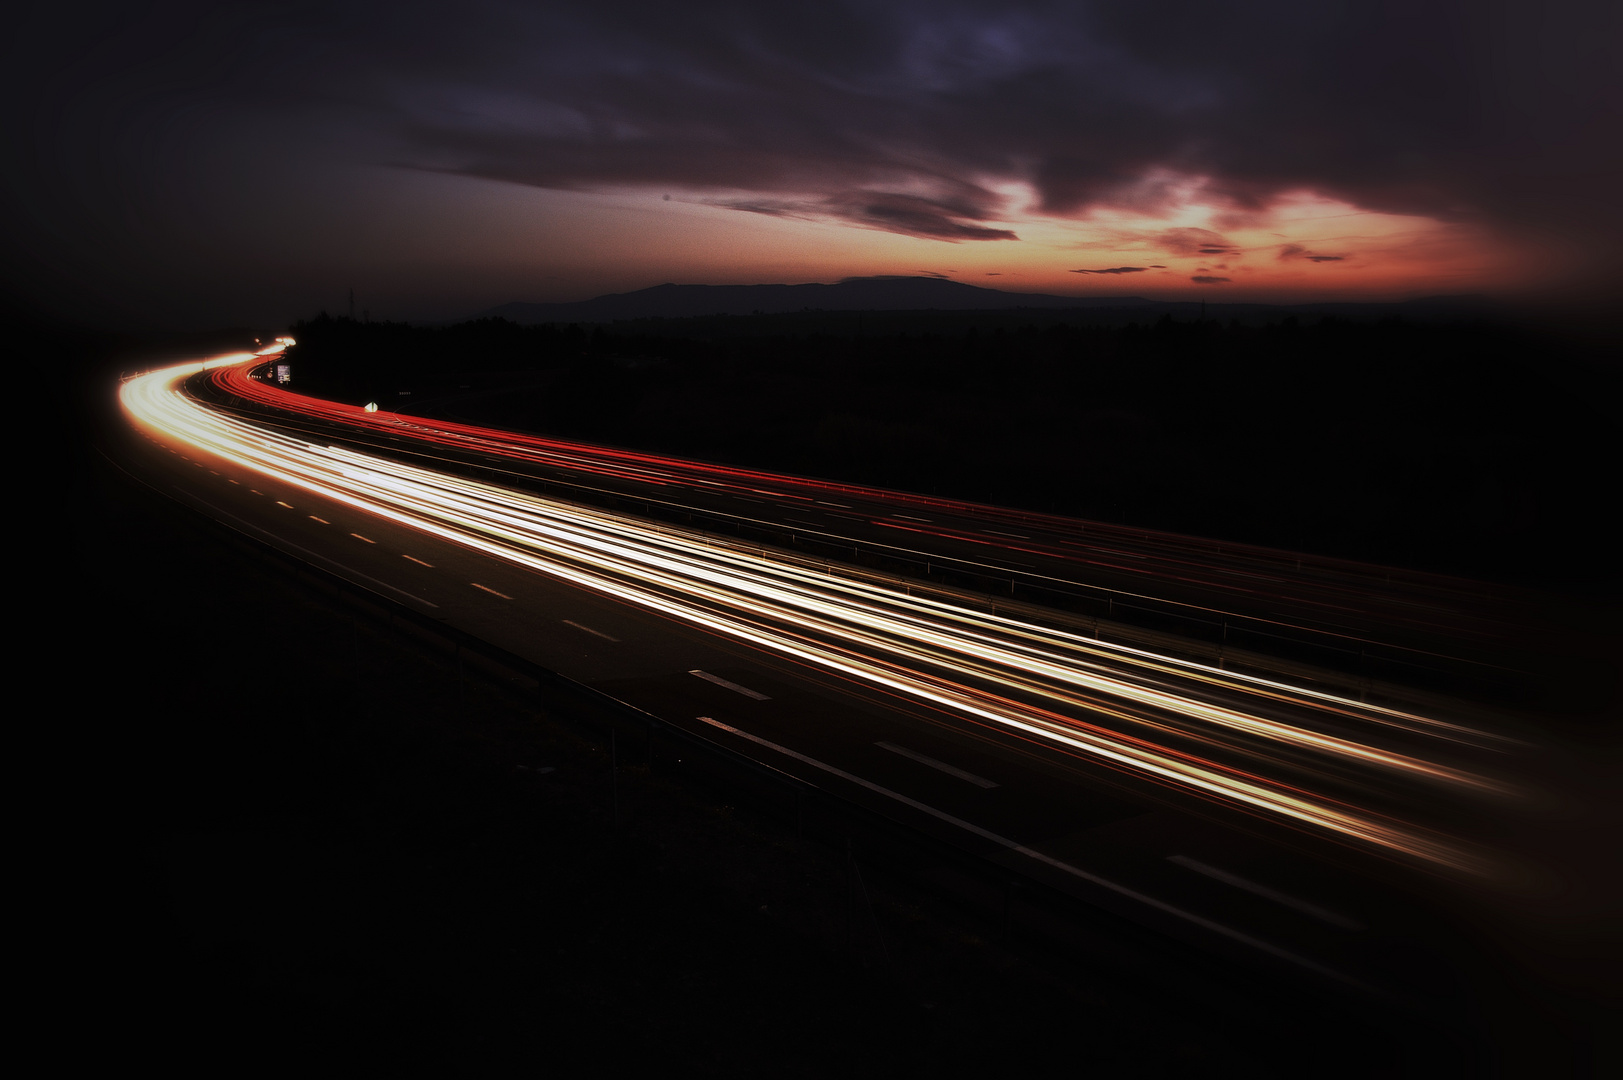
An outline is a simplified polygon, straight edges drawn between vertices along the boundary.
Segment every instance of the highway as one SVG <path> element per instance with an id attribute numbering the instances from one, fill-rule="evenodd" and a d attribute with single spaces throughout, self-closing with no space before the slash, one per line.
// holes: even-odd
<path id="1" fill-rule="evenodd" d="M 302 399 L 251 377 L 277 348 L 152 371 L 124 382 L 120 401 L 146 449 L 129 465 L 155 487 L 238 529 L 650 714 L 1184 940 L 1326 983 L 1423 1003 L 1430 994 L 1411 943 L 1418 935 L 1448 953 L 1436 897 L 1513 887 L 1530 870 L 1498 840 L 1510 821 L 1549 800 L 1530 771 L 1528 733 L 1504 718 L 1427 694 L 1369 693 L 1369 680 L 1291 678 L 1301 667 L 1156 646 L 1171 637 L 1100 632 L 1112 622 L 1045 608 L 1029 594 L 1005 600 L 863 562 L 876 530 L 906 532 L 911 555 L 955 561 L 1037 559 L 1024 573 L 1087 586 L 1090 568 L 1148 597 L 1152 582 L 1172 577 L 1182 598 L 1249 619 L 1415 650 L 1448 639 L 1462 656 L 1514 635 L 1514 606 L 1457 583 L 1311 559 L 1287 597 L 1275 588 L 1292 557 L 1096 526 L 579 445 Z M 744 516 L 776 534 L 803 528 L 826 547 L 853 545 L 849 564 L 795 545 L 775 546 L 708 527 L 753 499 Z M 588 488 L 644 510 L 569 497 Z"/>
<path id="2" fill-rule="evenodd" d="M 1538 621 L 1539 597 L 1516 590 L 1412 571 L 926 496 L 689 461 L 618 448 L 589 446 L 440 419 L 364 409 L 294 394 L 250 376 L 251 365 L 221 368 L 213 376 L 217 405 L 263 405 L 283 427 L 296 415 L 320 433 L 394 455 L 410 449 L 485 467 L 495 462 L 532 480 L 542 478 L 573 497 L 616 500 L 727 531 L 784 534 L 837 555 L 855 547 L 902 566 L 915 578 L 930 578 L 945 570 L 1039 602 L 1131 620 L 1134 610 L 1180 634 L 1238 641 L 1243 635 L 1253 647 L 1309 645 L 1319 661 L 1366 668 L 1384 652 L 1398 669 L 1448 671 L 1488 680 L 1496 694 L 1526 661 L 1527 629 Z"/>

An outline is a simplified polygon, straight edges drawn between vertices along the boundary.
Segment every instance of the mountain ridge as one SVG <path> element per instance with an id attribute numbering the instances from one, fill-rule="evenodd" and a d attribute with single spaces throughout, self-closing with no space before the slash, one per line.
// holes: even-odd
<path id="1" fill-rule="evenodd" d="M 607 294 L 583 301 L 556 303 L 511 302 L 481 312 L 471 318 L 504 318 L 520 324 L 557 323 L 596 323 L 649 318 L 686 318 L 722 315 L 767 315 L 806 311 L 894 311 L 927 310 L 958 311 L 1029 309 L 1054 310 L 1129 310 L 1145 314 L 1189 313 L 1210 308 L 1213 313 L 1277 311 L 1361 314 L 1405 313 L 1444 307 L 1454 313 L 1485 308 L 1486 300 L 1472 296 L 1429 297 L 1388 303 L 1332 302 L 1297 305 L 1152 300 L 1136 296 L 1082 297 L 1010 292 L 933 277 L 882 276 L 845 278 L 836 283 L 729 285 L 688 285 L 668 283 L 630 292 Z"/>

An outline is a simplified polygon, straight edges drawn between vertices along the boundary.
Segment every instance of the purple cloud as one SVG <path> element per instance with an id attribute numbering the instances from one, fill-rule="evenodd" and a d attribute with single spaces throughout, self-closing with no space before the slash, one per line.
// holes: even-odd
<path id="1" fill-rule="evenodd" d="M 1327 255 L 1311 253 L 1306 247 L 1298 244 L 1287 244 L 1281 246 L 1278 255 L 1279 260 L 1287 260 L 1295 258 L 1301 258 L 1315 262 L 1342 261 L 1347 257 L 1338 255 Z"/>
<path id="2" fill-rule="evenodd" d="M 165 267 L 187 265 L 188 282 L 220 289 L 217 252 L 289 235 L 289 250 L 322 249 L 292 280 L 353 253 L 325 223 L 366 217 L 378 190 L 412 172 L 582 193 L 642 188 L 757 213 L 830 220 L 942 241 L 1014 240 L 1003 193 L 1023 184 L 1043 213 L 1157 215 L 1178 206 L 1197 179 L 1218 229 L 1254 225 L 1278 198 L 1307 191 L 1377 211 L 1472 223 L 1569 253 L 1569 281 L 1623 282 L 1622 82 L 1614 74 L 1620 10 L 1591 0 L 1502 0 L 1488 18 L 1472 0 L 1355 4 L 1149 0 L 1141 4 L 1054 3 L 1049 0 L 833 0 L 813 6 L 635 0 L 467 0 L 453 8 L 420 0 L 337 0 L 321 5 L 248 5 L 166 0 L 146 5 L 35 5 L 19 25 L 0 100 L 14 164 L 0 179 L 15 214 L 6 221 L 6 284 L 31 295 L 48 279 L 69 307 L 91 289 L 109 296 L 142 281 L 170 294 Z M 1183 258 L 1239 255 L 1219 230 L 1162 229 L 1158 249 Z M 388 248 L 375 272 L 397 274 L 400 248 Z M 1327 263 L 1351 256 L 1302 252 L 1294 256 Z"/>
<path id="3" fill-rule="evenodd" d="M 1154 238 L 1154 242 L 1167 252 L 1179 255 L 1221 255 L 1238 254 L 1238 249 L 1219 234 L 1205 229 L 1190 227 L 1165 230 Z"/>

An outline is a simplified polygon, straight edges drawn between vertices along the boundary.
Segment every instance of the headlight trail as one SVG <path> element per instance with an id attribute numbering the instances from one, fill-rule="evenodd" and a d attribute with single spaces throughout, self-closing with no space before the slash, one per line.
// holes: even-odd
<path id="1" fill-rule="evenodd" d="M 184 378 L 210 367 L 239 371 L 258 356 L 247 354 L 156 371 L 125 383 L 120 398 L 131 420 L 157 433 L 291 485 L 582 587 L 1075 757 L 1426 865 L 1486 874 L 1494 867 L 1489 855 L 1429 823 L 1440 805 L 1468 815 L 1515 790 L 1462 756 L 1507 748 L 1510 742 L 1468 726 L 1095 640 L 1019 618 L 990 615 L 942 599 L 909 596 L 904 584 L 844 579 L 693 531 L 561 502 L 341 447 L 318 444 L 207 407 L 180 389 Z"/>
<path id="2" fill-rule="evenodd" d="M 1006 529 L 1044 530 L 1074 536 L 1082 523 L 1053 515 L 668 457 L 624 448 L 593 446 L 527 433 L 506 432 L 453 421 L 400 415 L 314 398 L 267 385 L 250 376 L 251 365 L 221 367 L 212 377 L 221 390 L 249 402 L 366 431 L 572 472 L 608 483 L 618 482 L 743 497 L 762 496 L 811 506 L 844 497 L 890 508 L 868 518 L 868 525 L 891 531 L 901 546 L 940 541 L 973 546 L 993 557 L 1037 556 L 1074 567 L 1082 582 L 1104 571 L 1169 585 L 1211 589 L 1271 611 L 1283 604 L 1307 609 L 1279 624 L 1294 627 L 1293 618 L 1308 617 L 1317 630 L 1361 641 L 1356 629 L 1338 625 L 1348 616 L 1359 622 L 1375 611 L 1382 625 L 1464 640 L 1491 642 L 1515 639 L 1520 623 L 1509 613 L 1525 599 L 1478 583 L 1324 557 L 1311 557 L 1243 544 L 1159 533 L 1148 529 L 1090 522 L 1085 525 L 1085 546 L 1043 535 L 1020 537 Z M 988 532 L 920 518 L 921 513 L 955 516 L 1002 527 Z"/>

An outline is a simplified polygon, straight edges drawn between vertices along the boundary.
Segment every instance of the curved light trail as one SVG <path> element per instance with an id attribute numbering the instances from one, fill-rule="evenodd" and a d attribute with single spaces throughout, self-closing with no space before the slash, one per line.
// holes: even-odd
<path id="1" fill-rule="evenodd" d="M 1412 816 L 1434 819 L 1439 805 L 1470 813 L 1483 800 L 1512 796 L 1515 789 L 1463 760 L 1509 742 L 1463 725 L 1082 637 L 1066 631 L 909 593 L 904 582 L 855 581 L 700 533 L 575 505 L 298 437 L 208 407 L 181 388 L 188 376 L 213 368 L 240 382 L 247 368 L 281 346 L 164 369 L 125 382 L 120 397 L 130 419 L 151 432 L 310 492 L 666 616 L 1086 760 L 1433 867 L 1478 874 L 1494 870 L 1486 853 Z M 469 428 L 468 439 L 498 440 L 501 433 Z M 644 479 L 690 483 L 649 470 Z M 336 405 L 347 421 L 362 411 Z M 582 454 L 572 467 L 593 466 Z"/>
<path id="2" fill-rule="evenodd" d="M 527 433 L 500 431 L 448 420 L 409 416 L 309 397 L 260 382 L 247 365 L 218 368 L 212 377 L 219 390 L 246 401 L 347 427 L 580 474 L 603 482 L 800 502 L 809 508 L 842 497 L 888 508 L 866 524 L 892 531 L 901 547 L 936 542 L 971 546 L 993 557 L 1035 556 L 1075 569 L 1060 581 L 1085 582 L 1102 571 L 1167 585 L 1218 591 L 1249 606 L 1276 613 L 1226 611 L 1206 603 L 1178 604 L 1214 616 L 1229 614 L 1288 629 L 1307 629 L 1352 643 L 1367 642 L 1363 634 L 1343 621 L 1364 622 L 1373 611 L 1382 625 L 1456 640 L 1503 641 L 1521 633 L 1518 617 L 1511 614 L 1525 599 L 1478 583 L 1330 558 L 1120 526 L 930 496 L 680 459 L 630 449 L 589 445 Z M 925 512 L 1003 528 L 978 530 L 919 517 Z M 1123 598 L 1165 603 L 1166 598 L 1116 586 L 1109 590 Z M 1282 607 L 1298 612 L 1288 618 L 1277 613 Z"/>

